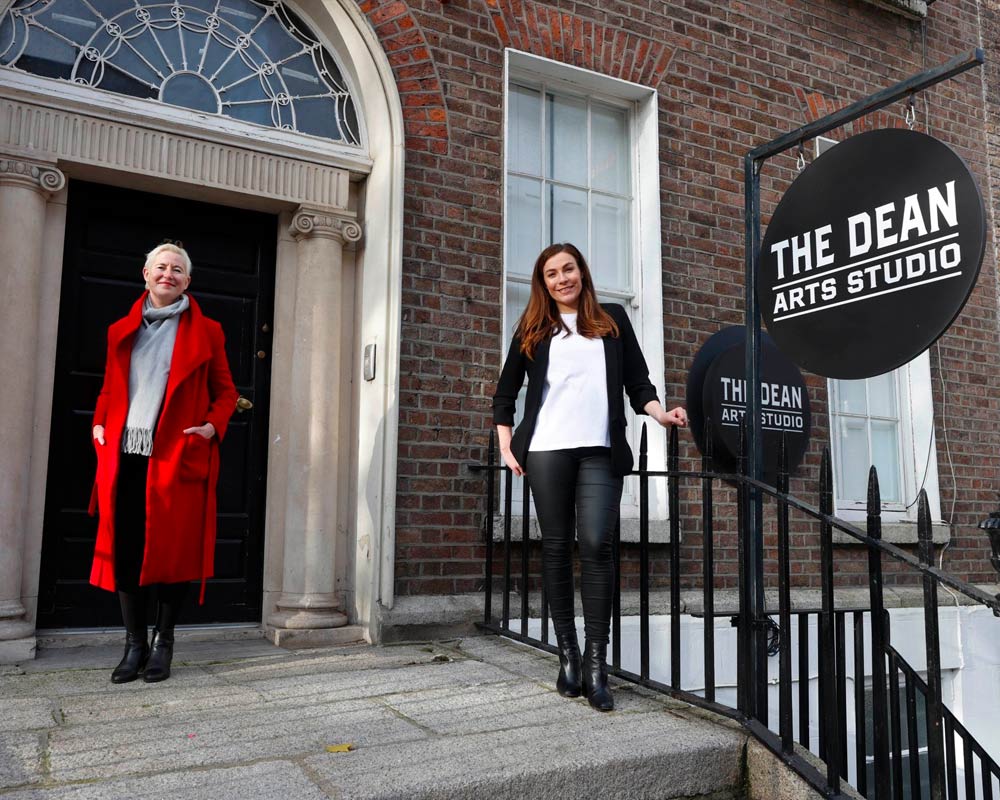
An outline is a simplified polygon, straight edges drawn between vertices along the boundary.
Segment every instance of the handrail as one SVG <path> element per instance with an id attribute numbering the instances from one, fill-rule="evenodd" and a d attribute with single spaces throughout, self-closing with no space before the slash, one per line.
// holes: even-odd
<path id="1" fill-rule="evenodd" d="M 827 514 L 790 494 L 783 496 L 789 506 L 809 515 L 818 522 L 826 523 L 870 548 L 875 549 L 899 562 L 911 567 L 922 574 L 932 576 L 939 582 L 963 594 L 971 600 L 988 607 L 1000 617 L 1000 596 L 994 596 L 930 564 L 926 564 L 893 544 L 871 537 L 861 529 L 831 514 Z M 736 473 L 723 473 L 704 470 L 648 470 L 642 473 L 646 478 L 664 478 L 717 479 L 732 484 L 750 486 L 775 499 L 782 496 L 777 488 L 764 482 Z M 502 464 L 494 465 L 470 464 L 466 467 L 473 472 L 487 472 L 509 473 L 509 468 Z M 627 473 L 631 476 L 641 475 L 637 469 Z"/>

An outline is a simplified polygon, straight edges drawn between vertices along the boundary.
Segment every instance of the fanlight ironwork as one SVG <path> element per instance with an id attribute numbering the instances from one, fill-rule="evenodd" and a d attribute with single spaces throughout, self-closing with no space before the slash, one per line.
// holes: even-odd
<path id="1" fill-rule="evenodd" d="M 206 113 L 222 115 L 247 122 L 314 135 L 354 145 L 360 144 L 356 106 L 333 54 L 318 41 L 302 20 L 279 0 L 189 0 L 161 3 L 138 0 L 17 0 L 0 21 L 0 65 L 135 97 L 152 99 Z"/>

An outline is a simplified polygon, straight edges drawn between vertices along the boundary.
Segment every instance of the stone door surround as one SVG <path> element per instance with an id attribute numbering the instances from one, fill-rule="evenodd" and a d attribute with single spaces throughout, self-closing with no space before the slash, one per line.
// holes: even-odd
<path id="1" fill-rule="evenodd" d="M 9 416 L 0 436 L 0 550 L 5 554 L 0 567 L 0 663 L 30 658 L 35 646 L 34 623 L 37 596 L 45 481 L 65 215 L 66 179 L 73 176 L 281 212 L 296 245 L 279 251 L 277 292 L 286 291 L 297 318 L 312 307 L 320 320 L 323 300 L 341 295 L 340 277 L 345 245 L 352 246 L 362 238 L 362 227 L 349 207 L 351 178 L 366 174 L 372 162 L 360 153 L 354 162 L 342 154 L 319 163 L 279 152 L 268 152 L 227 131 L 193 133 L 168 121 L 152 126 L 150 121 L 85 106 L 64 96 L 35 93 L 45 80 L 17 74 L 11 86 L 5 73 L 0 93 L 0 240 L 5 242 L 0 262 L 8 292 L 0 301 L 0 361 L 4 368 L 0 399 Z M 267 518 L 283 520 L 283 530 L 266 533 L 283 539 L 285 556 L 270 580 L 271 592 L 280 594 L 280 608 L 264 608 L 271 628 L 328 629 L 347 624 L 346 610 L 338 607 L 334 565 L 336 525 L 316 530 L 315 516 L 303 515 L 299 490 L 274 492 L 288 507 Z M 343 459 L 329 458 L 338 448 L 316 447 L 316 433 L 328 432 L 350 400 L 347 390 L 315 413 L 310 411 L 272 424 L 272 436 L 285 436 L 284 463 L 310 470 L 309 486 L 345 486 Z M 340 348 L 316 345 L 315 330 L 283 333 L 278 319 L 275 332 L 285 343 L 276 346 L 292 364 L 306 364 L 320 376 L 294 370 L 296 385 L 319 379 L 348 388 L 349 380 L 340 380 Z M 297 476 L 268 474 L 269 497 L 274 481 L 293 483 Z M 305 268 L 313 277 L 282 282 L 280 275 L 294 275 Z"/>

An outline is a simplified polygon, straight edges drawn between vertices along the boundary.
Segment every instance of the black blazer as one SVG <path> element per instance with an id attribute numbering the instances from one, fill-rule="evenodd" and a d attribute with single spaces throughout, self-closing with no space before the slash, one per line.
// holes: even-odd
<path id="1" fill-rule="evenodd" d="M 644 405 L 657 398 L 655 387 L 649 382 L 648 369 L 625 309 L 618 304 L 601 304 L 618 325 L 620 336 L 603 336 L 606 369 L 612 466 L 614 473 L 623 476 L 632 470 L 633 455 L 625 436 L 626 423 L 623 392 L 627 392 L 633 409 L 639 414 L 644 414 Z M 493 399 L 493 418 L 495 424 L 513 426 L 516 398 L 527 374 L 528 384 L 524 418 L 513 434 L 511 449 L 519 464 L 524 465 L 538 416 L 549 360 L 551 337 L 540 342 L 531 360 L 520 351 L 520 336 L 514 335 Z"/>

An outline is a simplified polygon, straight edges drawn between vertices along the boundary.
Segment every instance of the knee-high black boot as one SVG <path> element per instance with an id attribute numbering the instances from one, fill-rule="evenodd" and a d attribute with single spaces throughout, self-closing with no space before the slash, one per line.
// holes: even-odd
<path id="1" fill-rule="evenodd" d="M 175 628 L 188 587 L 187 582 L 177 584 L 163 584 L 158 587 L 157 615 L 150 654 L 143 677 L 145 682 L 159 682 L 167 679 L 170 675 L 173 652 Z"/>
<path id="2" fill-rule="evenodd" d="M 122 611 L 123 621 L 126 631 L 126 643 L 123 658 L 113 671 L 111 679 L 114 684 L 135 681 L 146 664 L 149 656 L 149 646 L 147 638 L 146 611 L 146 594 L 141 590 L 130 592 L 120 590 L 118 593 Z"/>
<path id="3" fill-rule="evenodd" d="M 604 642 L 598 642 L 586 641 L 583 668 L 583 689 L 591 706 L 600 711 L 611 711 L 614 707 L 614 701 L 607 680 L 606 649 L 608 645 Z"/>

